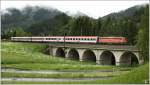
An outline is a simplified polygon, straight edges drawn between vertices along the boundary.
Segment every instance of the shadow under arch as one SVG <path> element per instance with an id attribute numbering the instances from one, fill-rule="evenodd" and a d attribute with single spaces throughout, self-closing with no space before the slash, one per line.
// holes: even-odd
<path id="1" fill-rule="evenodd" d="M 65 57 L 65 50 L 64 52 L 63 48 L 58 48 L 56 51 L 56 56 L 61 57 Z"/>
<path id="2" fill-rule="evenodd" d="M 120 65 L 123 66 L 129 66 L 138 65 L 139 63 L 137 56 L 133 53 L 129 51 L 124 52 L 121 56 L 119 62 L 120 60 Z"/>
<path id="3" fill-rule="evenodd" d="M 116 65 L 116 62 L 114 54 L 110 51 L 107 50 L 107 51 L 102 52 L 101 56 L 100 54 L 100 64 L 103 65 Z"/>
<path id="4" fill-rule="evenodd" d="M 68 55 L 68 59 L 80 60 L 79 59 L 79 55 L 78 51 L 74 48 L 71 48 L 73 49 L 69 50 Z"/>
<path id="5" fill-rule="evenodd" d="M 88 50 L 85 51 L 82 56 L 84 62 L 85 61 L 89 61 L 96 62 L 96 57 L 94 52 L 88 49 Z"/>

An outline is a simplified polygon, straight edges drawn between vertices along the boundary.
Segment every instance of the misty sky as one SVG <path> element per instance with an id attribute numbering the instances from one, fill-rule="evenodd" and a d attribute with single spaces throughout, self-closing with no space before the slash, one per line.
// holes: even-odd
<path id="1" fill-rule="evenodd" d="M 128 8 L 133 6 L 138 5 L 144 4 L 149 2 L 148 0 L 138 1 L 128 1 L 130 0 L 126 1 L 44 1 L 40 0 L 42 1 L 1 1 L 1 10 L 3 11 L 7 8 L 12 8 L 10 7 L 21 9 L 25 7 L 26 6 L 37 6 L 50 7 L 55 8 L 63 12 L 69 12 L 70 14 L 74 14 L 78 12 L 81 12 L 91 17 L 96 18 L 101 17 L 113 12 L 116 12 L 127 9 Z"/>

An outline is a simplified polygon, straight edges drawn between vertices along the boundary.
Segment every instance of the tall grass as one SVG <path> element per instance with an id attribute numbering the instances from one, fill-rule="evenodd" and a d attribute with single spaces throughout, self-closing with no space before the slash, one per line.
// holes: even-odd
<path id="1" fill-rule="evenodd" d="M 61 63 L 66 64 L 83 64 L 82 62 L 78 62 L 70 60 L 66 60 L 65 58 L 61 58 L 55 57 L 48 55 L 43 54 L 42 51 L 47 46 L 43 44 L 37 44 L 33 43 L 35 44 L 29 43 L 20 43 L 14 42 L 16 43 L 8 42 L 2 42 L 2 64 L 14 64 L 29 63 L 48 63 L 53 64 L 57 63 L 58 65 L 59 63 L 63 64 Z M 85 64 L 89 64 L 91 63 L 87 63 Z"/>
<path id="2" fill-rule="evenodd" d="M 45 49 L 46 45 L 42 44 L 28 43 L 10 42 L 2 42 L 2 52 L 1 50 L 2 55 L 1 59 L 2 67 L 10 67 L 22 69 L 39 70 L 51 69 L 56 70 L 64 70 L 62 69 L 70 70 L 74 69 L 78 70 L 99 69 L 110 69 L 114 66 L 103 66 L 95 65 L 95 63 L 87 62 L 83 62 L 71 60 L 68 60 L 64 58 L 51 56 L 49 55 L 44 54 L 41 52 Z"/>

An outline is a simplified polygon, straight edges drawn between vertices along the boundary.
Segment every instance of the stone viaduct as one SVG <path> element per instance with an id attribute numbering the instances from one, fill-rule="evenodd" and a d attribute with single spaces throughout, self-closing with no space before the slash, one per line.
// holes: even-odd
<path id="1" fill-rule="evenodd" d="M 104 65 L 117 65 L 117 66 L 121 65 L 125 65 L 142 64 L 143 63 L 143 59 L 142 58 L 139 54 L 139 50 L 135 47 L 134 46 L 118 45 L 87 45 L 71 44 L 66 44 L 65 46 L 61 44 L 56 44 L 58 45 L 54 44 L 56 45 L 49 44 L 49 49 L 48 47 L 49 53 L 50 55 L 55 56 L 63 57 L 67 59 L 75 59 L 81 61 L 93 61 L 97 63 L 97 64 Z"/>

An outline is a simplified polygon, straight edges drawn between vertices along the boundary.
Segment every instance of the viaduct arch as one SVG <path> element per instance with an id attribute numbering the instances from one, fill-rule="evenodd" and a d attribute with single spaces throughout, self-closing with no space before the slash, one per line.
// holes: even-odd
<path id="1" fill-rule="evenodd" d="M 115 57 L 113 53 L 110 51 L 106 50 L 105 52 L 104 50 L 100 56 L 101 64 L 104 65 L 115 65 L 116 63 Z"/>
<path id="2" fill-rule="evenodd" d="M 120 65 L 134 65 L 139 64 L 139 62 L 137 56 L 133 53 L 129 51 L 127 51 L 123 53 L 120 58 Z"/>
<path id="3" fill-rule="evenodd" d="M 96 62 L 96 58 L 95 54 L 92 50 L 88 49 L 89 50 L 85 50 L 82 56 L 83 61 L 92 61 Z"/>
<path id="4" fill-rule="evenodd" d="M 63 48 L 58 48 L 56 51 L 55 56 L 61 57 L 65 57 L 65 50 L 64 52 Z"/>
<path id="5" fill-rule="evenodd" d="M 78 51 L 74 48 L 73 48 L 69 50 L 67 58 L 70 59 L 80 60 L 79 59 L 79 55 Z"/>

